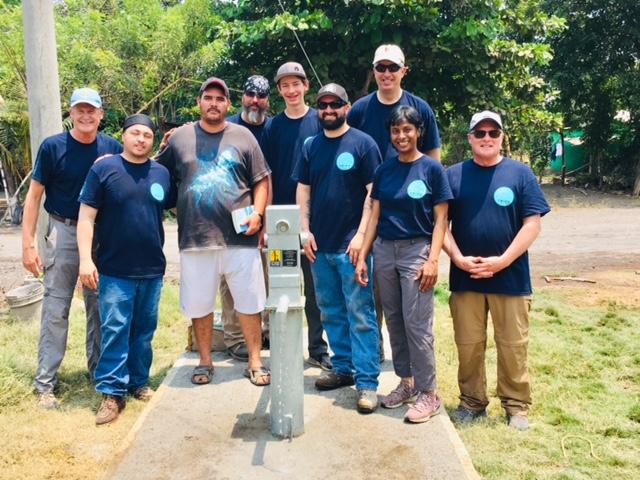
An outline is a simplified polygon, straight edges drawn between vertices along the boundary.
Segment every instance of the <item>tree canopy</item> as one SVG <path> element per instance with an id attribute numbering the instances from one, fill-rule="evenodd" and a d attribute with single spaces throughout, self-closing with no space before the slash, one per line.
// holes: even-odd
<path id="1" fill-rule="evenodd" d="M 638 69 L 638 4 L 632 1 L 472 0 L 225 0 L 66 0 L 56 3 L 56 29 L 63 108 L 75 86 L 86 85 L 97 87 L 105 100 L 107 114 L 104 127 L 110 133 L 117 133 L 124 115 L 143 110 L 166 124 L 178 123 L 195 117 L 195 96 L 199 82 L 213 74 L 223 77 L 237 94 L 246 76 L 259 73 L 272 79 L 279 64 L 292 59 L 304 64 L 315 92 L 319 87 L 312 65 L 322 83 L 333 81 L 344 85 L 353 100 L 375 89 L 371 66 L 374 49 L 382 43 L 397 43 L 404 49 L 410 71 L 402 86 L 431 103 L 442 131 L 445 162 L 452 163 L 467 156 L 466 127 L 471 112 L 487 108 L 502 112 L 509 137 L 508 148 L 522 155 L 537 151 L 550 131 L 564 126 L 584 126 L 588 142 L 602 172 L 608 162 L 624 155 L 627 170 L 638 163 L 637 153 Z M 19 139 L 27 127 L 20 2 L 0 0 L 0 144 L 5 159 L 28 156 Z M 631 112 L 631 122 L 623 124 L 613 119 L 618 109 Z M 274 88 L 271 98 L 272 110 L 277 111 L 283 106 Z M 23 174 L 30 161 L 21 163 L 13 159 L 14 170 Z M 618 135 L 617 149 L 611 149 L 610 139 Z M 297 42 L 294 31 L 307 52 L 310 63 Z"/>

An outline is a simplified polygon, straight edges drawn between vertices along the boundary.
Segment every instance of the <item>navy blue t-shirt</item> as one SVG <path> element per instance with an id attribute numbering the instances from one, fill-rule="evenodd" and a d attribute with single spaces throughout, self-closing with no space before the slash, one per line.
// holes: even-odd
<path id="1" fill-rule="evenodd" d="M 521 228 L 526 217 L 538 214 L 542 216 L 549 212 L 550 208 L 544 197 L 536 178 L 530 168 L 522 163 L 505 157 L 496 166 L 482 167 L 470 159 L 448 168 L 447 173 L 454 198 L 450 203 L 449 213 L 452 234 L 462 254 L 466 256 L 499 256 L 508 248 Z M 484 293 L 515 295 L 530 295 L 532 291 L 529 270 L 528 254 L 526 251 L 508 267 L 487 279 L 471 279 L 470 274 L 459 269 L 452 263 L 450 269 L 450 291 L 472 291 Z"/>
<path id="2" fill-rule="evenodd" d="M 264 132 L 264 151 L 267 162 L 272 171 L 273 197 L 272 203 L 276 205 L 295 204 L 297 183 L 292 179 L 292 174 L 302 155 L 302 147 L 305 141 L 321 132 L 322 128 L 318 118 L 318 112 L 310 107 L 308 111 L 303 117 L 296 119 L 291 119 L 283 112 L 276 115 Z"/>
<path id="3" fill-rule="evenodd" d="M 336 138 L 329 138 L 322 134 L 315 136 L 303 146 L 303 156 L 292 176 L 295 181 L 311 186 L 310 229 L 314 235 L 319 251 L 327 253 L 341 253 L 345 252 L 360 223 L 367 191 L 366 186 L 373 181 L 374 172 L 381 162 L 380 154 L 374 140 L 366 134 L 354 128 L 350 128 L 344 135 Z"/>
<path id="4" fill-rule="evenodd" d="M 95 228 L 98 243 L 97 266 L 99 273 L 120 278 L 137 279 L 155 278 L 164 274 L 166 263 L 162 249 L 164 242 L 163 209 L 172 206 L 173 200 L 169 171 L 157 162 L 150 160 L 142 164 L 135 164 L 127 161 L 120 155 L 114 155 L 99 161 L 90 169 L 80 195 L 79 202 L 98 209 Z"/>
<path id="5" fill-rule="evenodd" d="M 380 201 L 380 215 L 376 234 L 382 239 L 389 240 L 409 239 L 419 237 L 431 237 L 433 233 L 434 221 L 433 206 L 445 202 L 453 198 L 444 169 L 440 163 L 429 157 L 423 156 L 413 162 L 407 163 L 401 162 L 397 156 L 384 162 L 376 172 L 373 185 L 371 197 Z"/>
<path id="6" fill-rule="evenodd" d="M 245 122 L 242 118 L 241 113 L 237 113 L 228 117 L 227 116 L 227 121 L 243 126 L 251 131 L 260 146 L 264 154 L 265 148 L 263 140 L 265 128 L 271 123 L 271 117 L 265 116 L 264 122 L 260 125 L 256 125 Z"/>
<path id="7" fill-rule="evenodd" d="M 423 119 L 425 130 L 418 147 L 419 151 L 426 152 L 439 147 L 441 143 L 437 124 L 434 112 L 426 101 L 404 90 L 401 97 L 396 103 L 389 105 L 382 104 L 378 99 L 376 91 L 356 101 L 348 113 L 348 123 L 373 137 L 377 144 L 385 161 L 396 156 L 397 152 L 390 141 L 390 132 L 386 125 L 388 119 L 393 109 L 399 105 L 412 106 L 419 112 Z"/>
<path id="8" fill-rule="evenodd" d="M 78 201 L 78 197 L 88 172 L 96 159 L 104 154 L 116 154 L 122 152 L 122 146 L 114 139 L 106 135 L 98 133 L 96 140 L 90 144 L 86 144 L 76 141 L 68 131 L 46 138 L 40 146 L 33 170 L 32 178 L 45 186 L 45 199 L 44 208 L 48 213 L 71 219 L 77 219 L 80 205 Z"/>

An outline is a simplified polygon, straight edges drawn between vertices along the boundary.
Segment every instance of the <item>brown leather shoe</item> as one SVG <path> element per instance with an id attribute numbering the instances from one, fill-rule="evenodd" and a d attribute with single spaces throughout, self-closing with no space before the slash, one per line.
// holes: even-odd
<path id="1" fill-rule="evenodd" d="M 154 391 L 148 386 L 144 386 L 134 389 L 130 394 L 137 400 L 145 402 L 150 401 L 154 395 Z"/>
<path id="2" fill-rule="evenodd" d="M 103 395 L 103 399 L 99 409 L 96 415 L 96 425 L 100 425 L 107 424 L 117 419 L 121 411 L 124 410 L 126 404 L 124 398 L 122 397 L 110 395 Z"/>

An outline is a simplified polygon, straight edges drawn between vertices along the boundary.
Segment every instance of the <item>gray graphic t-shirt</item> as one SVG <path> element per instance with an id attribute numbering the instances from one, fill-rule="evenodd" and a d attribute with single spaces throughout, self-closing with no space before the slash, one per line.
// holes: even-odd
<path id="1" fill-rule="evenodd" d="M 271 173 L 259 146 L 252 133 L 244 127 L 229 122 L 223 131 L 214 134 L 206 133 L 197 122 L 191 125 L 181 127 L 172 135 L 167 146 L 157 157 L 157 161 L 168 169 L 177 187 L 178 238 L 180 251 L 233 247 L 255 247 L 258 243 L 258 235 L 249 236 L 235 233 L 232 221 L 232 210 L 252 205 L 252 186 Z"/>

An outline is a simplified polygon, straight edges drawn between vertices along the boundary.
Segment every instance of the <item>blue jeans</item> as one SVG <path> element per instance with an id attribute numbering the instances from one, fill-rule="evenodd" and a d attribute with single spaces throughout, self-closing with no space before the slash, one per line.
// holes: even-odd
<path id="1" fill-rule="evenodd" d="M 123 397 L 127 392 L 148 384 L 149 373 L 153 355 L 151 342 L 157 325 L 159 300 L 162 286 L 162 277 L 147 279 L 135 280 L 99 275 L 99 304 L 102 340 L 101 345 L 101 353 L 96 370 L 96 392 Z"/>
<path id="2" fill-rule="evenodd" d="M 321 312 L 322 324 L 327 334 L 330 346 L 334 353 L 332 360 L 335 373 L 343 375 L 354 375 L 356 389 L 377 390 L 380 369 L 379 358 L 379 333 L 376 318 L 371 277 L 367 287 L 360 286 L 355 279 L 355 268 L 351 263 L 347 254 L 341 253 L 326 253 L 318 252 L 315 262 L 311 264 L 315 286 L 317 302 Z M 371 255 L 367 261 L 371 273 Z"/>

